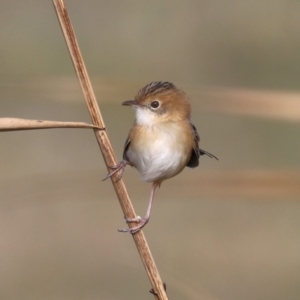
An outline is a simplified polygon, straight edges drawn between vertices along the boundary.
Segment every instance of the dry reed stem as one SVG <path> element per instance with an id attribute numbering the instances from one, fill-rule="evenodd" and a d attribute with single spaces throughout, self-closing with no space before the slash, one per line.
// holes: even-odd
<path id="1" fill-rule="evenodd" d="M 39 129 L 62 128 L 87 128 L 100 129 L 97 126 L 82 122 L 62 122 L 58 121 L 36 120 L 26 119 L 14 118 L 0 118 L 0 132 L 7 131 L 28 130 Z"/>
<path id="2" fill-rule="evenodd" d="M 78 77 L 84 94 L 91 117 L 94 125 L 99 126 L 103 130 L 94 130 L 96 137 L 104 159 L 106 166 L 116 165 L 116 159 L 110 142 L 104 124 L 96 99 L 95 95 L 90 82 L 86 68 L 82 58 L 66 8 L 62 0 L 53 0 L 54 5 L 70 54 Z M 164 300 L 168 299 L 160 276 L 144 235 L 142 231 L 140 231 L 132 235 L 141 258 L 153 288 L 153 293 L 156 299 Z M 117 173 L 112 178 L 112 183 L 120 203 L 122 209 L 126 218 L 133 218 L 136 216 L 123 181 L 123 180 L 116 181 Z"/>

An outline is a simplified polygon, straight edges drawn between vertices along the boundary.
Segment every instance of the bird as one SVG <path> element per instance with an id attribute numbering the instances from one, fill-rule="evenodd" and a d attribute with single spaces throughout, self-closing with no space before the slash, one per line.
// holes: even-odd
<path id="1" fill-rule="evenodd" d="M 149 221 L 153 202 L 156 189 L 161 186 L 162 182 L 175 176 L 181 172 L 185 167 L 194 168 L 198 166 L 200 156 L 205 155 L 218 160 L 218 158 L 212 154 L 199 148 L 200 137 L 195 126 L 191 120 L 191 106 L 189 98 L 182 90 L 177 88 L 174 84 L 167 81 L 154 81 L 139 90 L 134 100 L 123 101 L 122 105 L 131 107 L 135 109 L 136 116 L 135 120 L 124 145 L 123 158 L 117 165 L 108 167 L 112 170 L 104 180 L 118 173 L 117 180 L 121 179 L 126 166 L 128 165 L 137 169 L 141 176 L 142 181 L 148 182 L 152 183 L 150 198 L 146 213 L 143 218 L 139 216 L 131 219 L 126 219 L 127 223 L 137 222 L 136 226 L 129 228 L 120 229 L 121 232 L 129 232 L 133 234 L 141 230 Z"/>

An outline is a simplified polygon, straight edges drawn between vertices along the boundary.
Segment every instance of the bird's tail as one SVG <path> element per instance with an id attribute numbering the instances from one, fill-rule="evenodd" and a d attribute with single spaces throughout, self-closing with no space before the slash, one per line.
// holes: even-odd
<path id="1" fill-rule="evenodd" d="M 206 155 L 210 157 L 211 158 L 216 158 L 214 159 L 218 160 L 218 158 L 212 154 L 204 150 L 200 149 L 199 150 L 199 154 L 202 155 Z"/>

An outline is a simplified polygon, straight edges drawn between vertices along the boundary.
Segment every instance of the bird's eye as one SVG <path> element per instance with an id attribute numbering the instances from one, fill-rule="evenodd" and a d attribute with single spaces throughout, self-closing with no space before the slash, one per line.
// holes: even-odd
<path id="1" fill-rule="evenodd" d="M 150 102 L 152 103 L 150 104 L 152 108 L 156 109 L 157 108 L 161 105 L 160 104 L 158 101 L 152 101 L 154 102 Z"/>

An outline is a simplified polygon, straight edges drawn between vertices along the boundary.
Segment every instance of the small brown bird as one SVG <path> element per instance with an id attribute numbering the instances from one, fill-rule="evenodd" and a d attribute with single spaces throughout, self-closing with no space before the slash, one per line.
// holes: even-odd
<path id="1" fill-rule="evenodd" d="M 125 232 L 136 233 L 144 227 L 149 221 L 152 205 L 156 188 L 160 186 L 163 181 L 175 176 L 179 173 L 186 167 L 194 168 L 199 165 L 199 159 L 201 155 L 206 155 L 212 158 L 218 158 L 213 155 L 199 148 L 198 144 L 200 139 L 195 126 L 190 120 L 191 110 L 191 106 L 188 98 L 186 94 L 171 83 L 158 81 L 150 83 L 139 91 L 134 100 L 124 101 L 122 105 L 133 107 L 136 111 L 136 119 L 130 131 L 124 147 L 123 160 L 115 166 L 112 166 L 113 171 L 107 175 L 106 179 L 120 171 L 118 179 L 122 177 L 126 164 L 134 167 L 140 172 L 142 181 L 153 182 L 150 199 L 147 211 L 144 218 L 138 217 L 131 219 L 127 219 L 127 222 L 135 222 L 139 224 L 131 228 L 126 228 L 118 231 Z"/>

